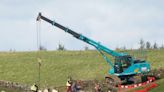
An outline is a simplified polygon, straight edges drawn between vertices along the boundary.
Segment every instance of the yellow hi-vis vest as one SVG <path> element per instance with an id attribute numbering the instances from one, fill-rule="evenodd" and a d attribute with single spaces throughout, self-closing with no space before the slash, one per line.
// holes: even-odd
<path id="1" fill-rule="evenodd" d="M 32 91 L 37 91 L 37 87 L 34 85 L 32 85 L 31 88 Z"/>
<path id="2" fill-rule="evenodd" d="M 67 88 L 68 86 L 72 86 L 71 85 L 68 80 L 66 84 Z"/>

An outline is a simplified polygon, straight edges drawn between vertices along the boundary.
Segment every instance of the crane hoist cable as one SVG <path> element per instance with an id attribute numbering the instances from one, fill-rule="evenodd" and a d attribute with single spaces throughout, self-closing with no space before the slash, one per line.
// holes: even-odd
<path id="1" fill-rule="evenodd" d="M 41 76 L 40 77 L 41 73 L 40 74 L 41 66 L 41 57 L 40 53 L 41 45 L 41 21 L 37 21 L 36 24 L 36 32 L 37 42 L 36 46 L 37 44 L 36 58 L 37 63 L 38 61 L 38 77 L 36 83 L 37 81 L 38 88 L 40 88 L 40 84 Z"/>

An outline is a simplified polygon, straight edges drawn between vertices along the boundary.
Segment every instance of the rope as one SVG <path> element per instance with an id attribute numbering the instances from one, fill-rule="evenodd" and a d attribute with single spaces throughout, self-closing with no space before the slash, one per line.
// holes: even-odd
<path id="1" fill-rule="evenodd" d="M 38 78 L 36 82 L 37 82 L 38 86 L 39 89 L 40 87 L 40 78 L 41 80 L 40 74 L 41 60 L 39 53 L 39 52 L 41 49 L 41 21 L 39 21 L 41 20 L 37 21 L 37 29 L 36 27 L 37 35 L 37 48 L 36 59 L 38 63 Z"/>
<path id="2" fill-rule="evenodd" d="M 40 50 L 41 40 L 41 35 L 40 37 L 41 31 L 40 33 L 41 29 L 41 21 L 39 21 L 41 20 L 37 21 L 36 29 L 37 33 L 37 50 Z"/>

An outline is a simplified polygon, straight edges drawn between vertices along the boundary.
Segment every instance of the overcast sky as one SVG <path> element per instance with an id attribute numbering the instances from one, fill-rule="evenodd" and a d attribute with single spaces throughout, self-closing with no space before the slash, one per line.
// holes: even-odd
<path id="1" fill-rule="evenodd" d="M 45 16 L 65 26 L 94 40 L 99 42 L 104 45 L 112 49 L 125 46 L 128 48 L 135 48 L 139 47 L 139 41 L 141 38 L 152 43 L 156 42 L 160 45 L 164 43 L 164 0 L 1 0 L 0 3 L 0 51 L 8 51 L 11 49 L 15 49 L 16 51 L 20 51 L 37 50 L 37 33 L 36 35 L 37 25 L 36 19 L 38 12 L 42 12 L 43 16 Z M 41 44 L 45 47 L 50 50 L 55 50 L 60 42 L 62 44 L 68 49 L 71 50 L 77 50 L 84 49 L 84 46 L 90 46 L 85 43 L 74 38 L 68 34 L 57 28 L 47 23 L 48 22 L 41 21 Z"/>

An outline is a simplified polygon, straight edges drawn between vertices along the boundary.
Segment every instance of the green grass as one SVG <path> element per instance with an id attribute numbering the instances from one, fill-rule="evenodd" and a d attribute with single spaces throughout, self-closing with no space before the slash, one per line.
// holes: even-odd
<path id="1" fill-rule="evenodd" d="M 1 52 L 0 55 L 0 80 L 5 80 L 9 81 L 18 82 L 22 84 L 25 84 L 32 85 L 33 83 L 38 81 L 38 64 L 37 59 L 39 56 L 42 60 L 41 65 L 41 87 L 52 86 L 65 86 L 66 82 L 68 76 L 72 76 L 75 79 L 103 79 L 104 77 L 107 73 L 110 68 L 110 67 L 104 60 L 100 54 L 96 51 L 43 51 L 39 52 Z M 148 62 L 152 65 L 152 68 L 164 67 L 164 61 L 163 63 L 164 57 L 164 50 L 150 50 L 146 51 L 148 58 L 147 57 Z M 134 55 L 137 55 L 137 52 L 133 52 Z M 127 52 L 131 53 L 130 51 Z M 162 84 L 164 84 L 163 81 Z"/>
<path id="2" fill-rule="evenodd" d="M 23 83 L 24 84 L 32 84 L 38 80 L 38 66 L 37 57 L 41 57 L 42 58 L 41 69 L 41 85 L 42 87 L 47 86 L 58 86 L 65 85 L 65 81 L 66 81 L 68 76 L 73 76 L 73 78 L 86 79 L 91 79 L 96 78 L 103 77 L 106 72 L 107 74 L 108 66 L 101 56 L 96 52 L 92 51 L 83 52 L 81 51 L 68 51 L 64 52 L 60 51 L 61 52 L 38 52 L 40 53 L 34 52 L 29 52 L 9 53 L 0 53 L 0 74 L 1 72 L 0 79 L 2 80 L 6 80 Z"/>
<path id="3" fill-rule="evenodd" d="M 150 92 L 164 92 L 164 79 L 162 79 L 156 82 L 157 83 L 157 87 L 149 91 Z"/>

